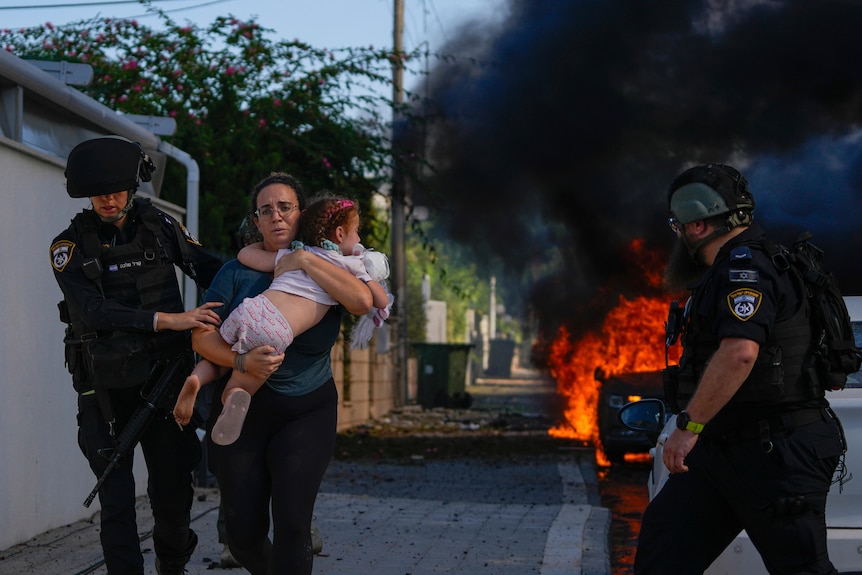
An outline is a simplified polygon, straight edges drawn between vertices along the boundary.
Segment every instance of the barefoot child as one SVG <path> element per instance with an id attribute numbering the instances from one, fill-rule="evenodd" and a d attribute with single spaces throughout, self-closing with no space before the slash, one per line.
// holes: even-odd
<path id="1" fill-rule="evenodd" d="M 244 354 L 260 345 L 272 345 L 279 355 L 299 335 L 319 322 L 336 301 L 324 291 L 301 269 L 278 275 L 267 290 L 255 298 L 246 298 L 225 320 L 219 329 L 222 336 L 240 354 L 222 395 L 223 409 L 212 430 L 212 439 L 217 445 L 232 444 L 240 435 L 251 397 L 265 382 L 254 377 L 244 371 Z M 326 196 L 311 203 L 300 215 L 300 237 L 308 246 L 296 241 L 292 247 L 311 251 L 352 272 L 367 283 L 372 292 L 375 318 L 374 323 L 378 326 L 387 316 L 393 299 L 381 282 L 388 276 L 389 269 L 384 255 L 377 252 L 364 252 L 358 233 L 360 221 L 358 206 L 351 200 Z M 175 405 L 174 416 L 180 425 L 186 425 L 191 418 L 197 394 L 201 386 L 213 381 L 229 370 L 202 359 L 186 380 Z M 253 269 L 272 272 L 278 260 L 287 250 L 272 252 L 263 250 L 261 244 L 252 244 L 242 249 L 237 256 L 240 262 Z"/>

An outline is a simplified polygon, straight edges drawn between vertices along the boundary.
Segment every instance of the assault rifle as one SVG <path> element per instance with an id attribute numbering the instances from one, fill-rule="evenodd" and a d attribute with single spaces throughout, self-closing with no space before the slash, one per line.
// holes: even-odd
<path id="1" fill-rule="evenodd" d="M 171 408 L 185 379 L 193 368 L 193 355 L 189 352 L 170 358 L 160 359 L 155 362 L 147 383 L 142 390 L 143 402 L 135 411 L 124 427 L 114 447 L 106 452 L 111 454 L 108 465 L 83 503 L 85 507 L 89 507 L 106 479 L 122 458 L 133 451 L 155 414 L 157 408 Z"/>

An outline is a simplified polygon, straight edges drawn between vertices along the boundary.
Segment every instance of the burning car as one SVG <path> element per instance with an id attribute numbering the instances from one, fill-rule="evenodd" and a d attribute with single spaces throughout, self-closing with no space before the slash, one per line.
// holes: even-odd
<path id="1" fill-rule="evenodd" d="M 596 371 L 596 379 L 601 382 L 598 404 L 598 422 L 600 439 L 607 459 L 613 463 L 622 463 L 627 453 L 648 453 L 654 444 L 654 439 L 643 432 L 630 429 L 621 423 L 619 417 L 620 408 L 628 403 L 645 398 L 664 398 L 661 371 L 655 371 L 628 373 L 605 377 L 600 369 Z"/>
<path id="2" fill-rule="evenodd" d="M 829 492 L 826 511 L 827 529 L 827 542 L 830 559 L 840 574 L 858 574 L 862 547 L 862 371 L 849 376 L 845 389 L 831 392 L 826 396 L 842 423 L 848 445 L 844 463 L 848 477 L 843 484 L 834 483 Z M 662 400 L 651 399 L 634 402 L 623 407 L 619 411 L 620 420 L 632 430 L 649 434 L 657 441 L 652 453 L 654 466 L 647 481 L 650 501 L 667 481 L 668 472 L 663 463 L 663 445 L 676 426 L 675 415 L 667 416 Z M 704 575 L 766 575 L 767 571 L 757 551 L 744 530 L 710 566 Z M 857 345 L 862 346 L 862 297 L 846 297 Z"/>

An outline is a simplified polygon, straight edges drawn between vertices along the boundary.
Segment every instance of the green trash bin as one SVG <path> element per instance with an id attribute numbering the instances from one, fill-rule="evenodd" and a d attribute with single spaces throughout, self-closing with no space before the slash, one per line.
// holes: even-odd
<path id="1" fill-rule="evenodd" d="M 466 408 L 470 407 L 471 399 L 465 388 L 467 379 L 469 354 L 473 344 L 419 343 L 413 343 L 417 359 L 417 401 L 423 408 L 444 407 L 453 407 Z"/>

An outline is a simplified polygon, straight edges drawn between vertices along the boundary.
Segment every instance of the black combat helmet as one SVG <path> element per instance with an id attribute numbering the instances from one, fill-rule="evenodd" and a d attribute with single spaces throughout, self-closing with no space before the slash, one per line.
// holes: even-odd
<path id="1" fill-rule="evenodd" d="M 79 144 L 70 152 L 65 172 L 67 193 L 71 198 L 83 198 L 125 191 L 135 191 L 140 183 L 150 181 L 155 165 L 139 144 L 119 137 L 103 137 L 85 141 Z"/>

